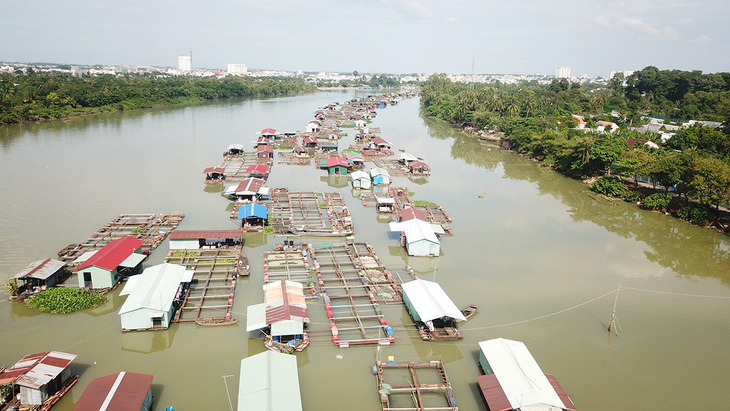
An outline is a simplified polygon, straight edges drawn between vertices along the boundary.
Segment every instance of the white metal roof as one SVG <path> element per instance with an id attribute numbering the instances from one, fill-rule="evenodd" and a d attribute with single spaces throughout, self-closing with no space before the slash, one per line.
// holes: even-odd
<path id="1" fill-rule="evenodd" d="M 244 149 L 244 145 L 242 144 L 234 144 L 236 143 L 229 145 L 228 150 L 236 149 L 241 151 Z"/>
<path id="2" fill-rule="evenodd" d="M 480 348 L 487 360 L 512 407 L 516 409 L 546 409 L 550 407 L 567 408 L 560 399 L 555 390 L 523 342 L 500 338 L 479 342 Z"/>
<path id="3" fill-rule="evenodd" d="M 144 308 L 165 312 L 169 311 L 179 285 L 186 276 L 186 271 L 185 267 L 175 264 L 163 263 L 145 269 L 143 273 L 134 277 L 138 277 L 136 283 L 130 293 L 120 310 L 118 314 L 122 314 Z"/>
<path id="4" fill-rule="evenodd" d="M 377 167 L 373 167 L 373 168 L 369 170 L 370 175 L 373 177 L 380 175 L 382 175 L 390 177 L 390 175 L 388 171 L 382 168 Z"/>
<path id="5" fill-rule="evenodd" d="M 29 370 L 16 381 L 17 385 L 36 389 L 48 383 L 59 375 L 68 365 L 72 361 L 78 357 L 73 354 L 66 353 L 55 351 L 50 351 L 47 356 L 39 361 Z M 64 365 L 61 367 L 47 363 L 52 362 Z"/>
<path id="6" fill-rule="evenodd" d="M 131 294 L 132 291 L 137 285 L 141 276 L 139 275 L 129 276 L 123 288 L 119 295 L 122 296 Z"/>
<path id="7" fill-rule="evenodd" d="M 395 204 L 395 199 L 390 197 L 376 197 L 376 203 L 381 204 Z"/>
<path id="8" fill-rule="evenodd" d="M 370 176 L 369 174 L 361 170 L 357 170 L 350 174 L 351 179 L 354 180 L 361 179 L 365 179 L 370 180 Z"/>
<path id="9" fill-rule="evenodd" d="M 248 332 L 262 329 L 267 327 L 266 318 L 266 303 L 262 303 L 258 304 L 247 306 L 247 316 L 246 331 Z"/>
<path id="10" fill-rule="evenodd" d="M 137 253 L 133 253 L 128 257 L 121 263 L 119 265 L 123 267 L 133 268 L 135 267 L 140 263 L 147 257 L 145 254 Z"/>
<path id="11" fill-rule="evenodd" d="M 415 156 L 411 154 L 407 153 L 400 153 L 399 155 L 399 159 L 404 160 L 407 162 L 416 161 L 419 159 Z"/>
<path id="12" fill-rule="evenodd" d="M 437 318 L 446 317 L 453 318 L 458 321 L 465 321 L 466 319 L 458 308 L 443 290 L 439 284 L 421 279 L 418 279 L 402 284 L 402 288 L 408 299 L 422 321 L 429 321 Z"/>
<path id="13" fill-rule="evenodd" d="M 271 325 L 271 336 L 281 336 L 290 335 L 303 334 L 304 330 L 304 324 L 302 320 L 292 319 L 294 320 L 287 320 L 279 321 Z"/>
<path id="14" fill-rule="evenodd" d="M 430 223 L 417 219 L 413 219 L 402 222 L 393 222 L 389 223 L 389 227 L 390 231 L 401 231 L 405 233 L 406 241 L 409 243 L 413 243 L 419 241 L 424 240 L 438 244 L 441 244 L 434 232 L 433 228 Z"/>
<path id="15" fill-rule="evenodd" d="M 86 261 L 99 251 L 100 250 L 94 250 L 92 251 L 88 251 L 83 254 L 76 259 L 75 258 L 74 263 L 82 263 Z"/>
<path id="16" fill-rule="evenodd" d="M 238 411 L 256 410 L 269 411 L 301 411 L 302 407 L 297 365 L 297 360 L 295 356 L 271 351 L 267 351 L 241 360 L 238 399 Z"/>

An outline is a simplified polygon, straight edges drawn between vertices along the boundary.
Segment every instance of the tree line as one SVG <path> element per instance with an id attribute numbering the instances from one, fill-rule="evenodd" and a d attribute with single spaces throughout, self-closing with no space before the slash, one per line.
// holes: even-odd
<path id="1" fill-rule="evenodd" d="M 421 100 L 425 114 L 459 126 L 502 133 L 504 141 L 513 149 L 525 154 L 567 175 L 580 178 L 618 175 L 624 179 L 609 179 L 610 185 L 633 183 L 635 191 L 639 191 L 639 179 L 647 176 L 654 187 L 667 192 L 672 189 L 680 198 L 653 205 L 656 198 L 647 199 L 640 193 L 630 195 L 629 189 L 616 188 L 617 195 L 642 204 L 646 203 L 648 208 L 662 209 L 676 213 L 682 208 L 686 219 L 701 223 L 711 221 L 710 205 L 718 211 L 720 205 L 730 202 L 730 109 L 730 75 L 726 73 L 704 75 L 698 72 L 659 71 L 651 66 L 624 79 L 614 77 L 608 87 L 585 86 L 562 79 L 547 85 L 530 82 L 510 85 L 497 83 L 485 84 L 468 84 L 451 82 L 445 75 L 433 75 L 421 88 Z M 643 115 L 674 116 L 692 106 L 698 118 L 724 121 L 724 128 L 718 129 L 698 125 L 678 130 L 666 143 L 662 143 L 659 134 L 642 134 L 629 128 L 641 124 Z M 617 132 L 597 131 L 601 121 L 613 122 L 619 126 Z M 585 129 L 576 128 L 580 120 L 572 115 L 582 115 Z M 657 150 L 644 143 L 651 139 L 661 147 Z M 690 104 L 700 94 L 703 105 Z M 707 218 L 689 218 L 690 214 L 707 216 Z M 677 84 L 683 85 L 681 90 L 674 90 Z M 689 212 L 687 207 L 701 210 Z"/>
<path id="2" fill-rule="evenodd" d="M 38 74 L 30 70 L 25 74 L 0 73 L 0 123 L 8 124 L 56 118 L 83 113 L 148 108 L 157 106 L 199 102 L 207 100 L 240 97 L 267 97 L 317 91 L 315 87 L 298 78 L 270 78 L 230 77 L 221 78 L 209 77 L 202 78 L 172 77 L 150 74 L 101 75 L 97 76 L 85 75 L 79 77 L 61 73 Z"/>

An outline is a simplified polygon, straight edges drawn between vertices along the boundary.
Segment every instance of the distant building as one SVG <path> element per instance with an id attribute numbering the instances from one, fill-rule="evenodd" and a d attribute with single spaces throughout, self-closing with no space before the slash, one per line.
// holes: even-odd
<path id="1" fill-rule="evenodd" d="M 247 66 L 244 64 L 229 63 L 231 64 L 228 64 L 227 74 L 230 75 L 246 75 L 248 72 Z"/>
<path id="2" fill-rule="evenodd" d="M 568 67 L 557 67 L 555 77 L 558 78 L 563 78 L 570 79 L 571 75 L 571 69 Z"/>
<path id="3" fill-rule="evenodd" d="M 178 69 L 183 72 L 191 72 L 192 70 L 192 56 L 190 55 L 180 55 L 178 58 Z"/>

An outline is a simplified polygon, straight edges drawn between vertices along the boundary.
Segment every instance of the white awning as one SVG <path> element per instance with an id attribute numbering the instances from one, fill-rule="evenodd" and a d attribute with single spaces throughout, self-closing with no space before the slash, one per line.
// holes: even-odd
<path id="1" fill-rule="evenodd" d="M 199 240 L 195 239 L 173 240 L 171 239 L 169 243 L 169 250 L 180 250 L 185 249 L 192 250 L 200 248 Z"/>
<path id="2" fill-rule="evenodd" d="M 271 325 L 271 336 L 292 335 L 303 334 L 303 322 L 294 320 L 283 320 L 275 323 Z"/>
<path id="3" fill-rule="evenodd" d="M 182 283 L 188 283 L 192 281 L 195 272 L 193 271 L 195 270 L 186 270 L 182 277 L 180 281 Z"/>
<path id="4" fill-rule="evenodd" d="M 133 253 L 121 263 L 120 266 L 124 267 L 133 268 L 140 264 L 147 256 L 148 255 L 137 253 Z"/>
<path id="5" fill-rule="evenodd" d="M 445 233 L 444 229 L 443 228 L 440 224 L 431 224 L 431 226 L 435 234 L 440 235 L 444 235 Z"/>
<path id="6" fill-rule="evenodd" d="M 93 251 L 88 251 L 83 254 L 80 256 L 75 260 L 74 259 L 74 263 L 82 263 L 86 261 L 99 251 L 100 250 L 95 250 Z"/>
<path id="7" fill-rule="evenodd" d="M 418 159 L 417 157 L 411 154 L 407 153 L 400 153 L 399 155 L 399 159 L 402 160 L 407 161 L 405 162 L 417 161 Z"/>
<path id="8" fill-rule="evenodd" d="M 402 284 L 402 289 L 411 305 L 419 317 L 424 322 L 443 317 L 449 317 L 459 321 L 466 321 L 465 317 L 443 290 L 440 285 L 434 282 L 419 279 Z"/>
<path id="9" fill-rule="evenodd" d="M 120 293 L 119 295 L 122 296 L 131 294 L 136 286 L 140 281 L 141 275 L 133 275 L 135 276 L 130 276 L 127 280 L 124 287 Z"/>
<path id="10" fill-rule="evenodd" d="M 265 196 L 269 195 L 270 191 L 270 188 L 265 186 L 264 186 L 259 189 L 259 194 L 263 196 Z"/>
<path id="11" fill-rule="evenodd" d="M 247 318 L 246 331 L 248 332 L 262 329 L 268 326 L 266 322 L 266 303 L 251 305 L 247 307 Z"/>

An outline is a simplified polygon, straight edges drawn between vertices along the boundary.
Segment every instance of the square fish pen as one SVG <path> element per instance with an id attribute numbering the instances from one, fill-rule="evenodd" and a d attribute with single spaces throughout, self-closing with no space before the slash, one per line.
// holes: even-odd
<path id="1" fill-rule="evenodd" d="M 373 372 L 376 376 L 378 391 L 383 411 L 415 411 L 419 410 L 440 411 L 454 411 L 458 410 L 451 385 L 442 362 L 438 360 L 427 362 L 384 362 L 378 361 L 373 368 Z"/>

